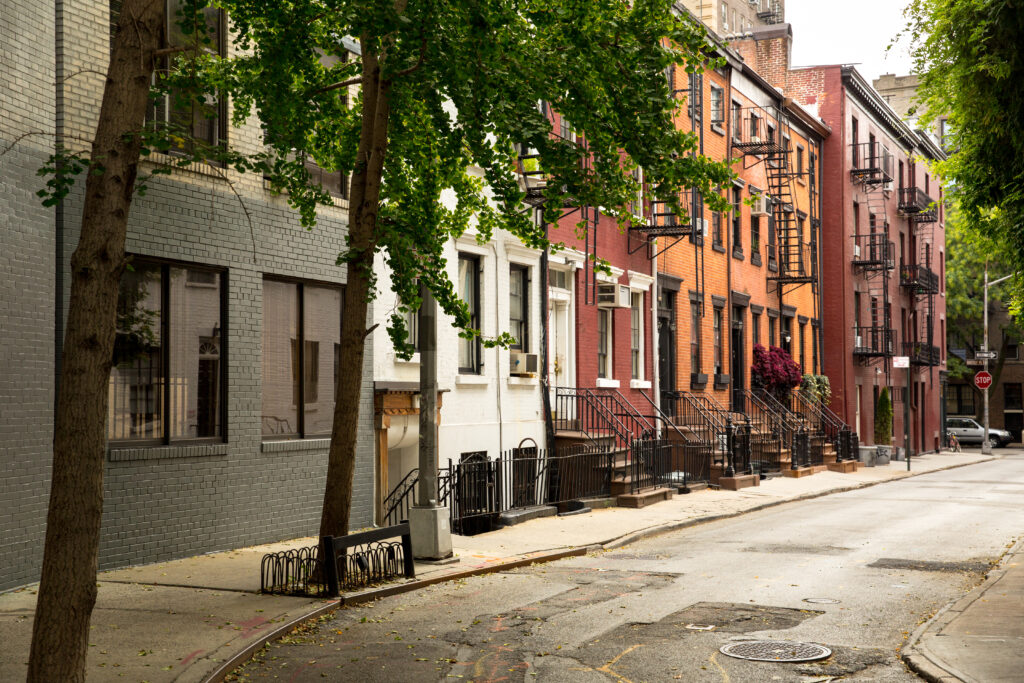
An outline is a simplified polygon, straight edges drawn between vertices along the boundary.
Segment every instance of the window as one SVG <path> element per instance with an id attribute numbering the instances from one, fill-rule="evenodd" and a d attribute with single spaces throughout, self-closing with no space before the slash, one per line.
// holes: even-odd
<path id="1" fill-rule="evenodd" d="M 711 124 L 721 126 L 724 122 L 725 118 L 724 109 L 724 89 L 713 85 L 710 88 L 711 110 Z"/>
<path id="2" fill-rule="evenodd" d="M 690 348 L 690 355 L 691 373 L 700 373 L 701 363 L 701 336 L 700 307 L 699 302 L 691 301 L 691 312 L 690 329 L 691 333 Z"/>
<path id="3" fill-rule="evenodd" d="M 776 337 L 776 325 L 777 319 L 773 317 L 769 316 L 768 322 L 769 332 L 769 347 L 773 347 L 777 346 Z"/>
<path id="4" fill-rule="evenodd" d="M 856 201 L 853 204 L 853 231 L 855 239 L 859 235 L 860 217 L 860 212 L 859 205 Z"/>
<path id="5" fill-rule="evenodd" d="M 713 332 L 714 336 L 713 341 L 713 354 L 714 372 L 715 376 L 723 374 L 722 369 L 723 344 L 722 341 L 723 328 L 722 324 L 723 312 L 721 308 L 715 308 L 713 312 Z"/>
<path id="6" fill-rule="evenodd" d="M 642 317 L 644 295 L 640 292 L 631 292 L 631 357 L 632 379 L 639 380 L 643 378 L 643 356 L 642 352 L 643 332 L 643 315 Z"/>
<path id="7" fill-rule="evenodd" d="M 800 336 L 799 341 L 800 349 L 799 353 L 801 372 L 806 373 L 808 367 L 806 363 L 806 323 L 800 323 Z"/>
<path id="8" fill-rule="evenodd" d="M 812 326 L 812 349 L 813 371 L 814 374 L 820 374 L 819 369 L 818 342 L 819 332 L 818 327 Z"/>
<path id="9" fill-rule="evenodd" d="M 475 329 L 480 329 L 480 258 L 471 254 L 460 253 L 458 259 L 458 281 L 459 295 L 469 308 L 470 320 L 470 328 Z M 478 338 L 467 339 L 460 336 L 459 341 L 459 373 L 476 374 L 481 373 L 480 342 Z"/>
<path id="10" fill-rule="evenodd" d="M 185 149 L 191 152 L 196 141 L 212 146 L 220 145 L 225 141 L 227 132 L 227 113 L 225 100 L 216 94 L 208 94 L 202 101 L 186 97 L 180 92 L 172 91 L 152 101 L 147 111 L 146 121 L 158 125 L 165 125 L 187 133 L 192 137 L 184 142 Z M 186 18 L 183 13 L 188 7 L 186 0 L 165 0 L 166 44 L 168 48 L 183 47 L 197 53 L 204 52 L 222 56 L 226 56 L 226 24 L 223 10 L 210 7 L 202 8 L 196 18 Z M 155 74 L 167 71 L 174 56 L 160 58 Z M 121 3 L 116 3 L 118 13 Z M 112 2 L 112 14 L 116 10 Z"/>
<path id="11" fill-rule="evenodd" d="M 804 147 L 797 144 L 796 151 L 796 171 L 801 177 L 804 172 Z"/>
<path id="12" fill-rule="evenodd" d="M 722 217 L 720 212 L 714 211 L 712 214 L 712 231 L 713 245 L 721 247 L 723 245 L 722 224 Z"/>
<path id="13" fill-rule="evenodd" d="M 784 316 L 781 323 L 780 346 L 783 349 L 792 356 L 792 317 Z"/>
<path id="14" fill-rule="evenodd" d="M 119 290 L 115 344 L 109 383 L 108 437 L 111 442 L 148 442 L 165 444 L 182 440 L 223 438 L 225 365 L 222 361 L 222 333 L 224 326 L 224 272 L 196 266 L 181 266 L 135 259 L 131 270 L 122 275 Z"/>
<path id="15" fill-rule="evenodd" d="M 738 252 L 742 255 L 742 189 L 739 187 L 732 187 L 732 246 L 734 253 Z"/>
<path id="16" fill-rule="evenodd" d="M 598 378 L 610 378 L 612 375 L 610 346 L 612 334 L 612 311 L 608 309 L 598 309 Z"/>
<path id="17" fill-rule="evenodd" d="M 760 241 L 761 237 L 760 218 L 759 216 L 751 216 L 750 240 L 751 244 L 751 256 L 760 254 Z"/>
<path id="18" fill-rule="evenodd" d="M 728 6 L 723 3 L 720 6 L 720 13 L 721 15 L 720 20 L 721 26 L 721 30 L 723 34 L 728 31 L 729 27 L 728 18 Z"/>
<path id="19" fill-rule="evenodd" d="M 329 435 L 333 423 L 334 395 L 339 369 L 341 332 L 342 287 L 299 282 L 265 279 L 263 285 L 263 368 L 262 433 L 264 438 L 307 437 Z"/>
<path id="20" fill-rule="evenodd" d="M 1022 383 L 1004 383 L 1004 410 L 1020 410 L 1024 409 L 1024 403 L 1022 403 Z"/>
<path id="21" fill-rule="evenodd" d="M 1019 360 L 1019 347 L 1018 342 L 1014 339 L 1007 337 L 1005 343 L 1006 347 L 1005 358 L 1007 360 Z"/>
<path id="22" fill-rule="evenodd" d="M 946 410 L 947 415 L 967 415 L 974 416 L 976 413 L 974 398 L 975 393 L 971 386 L 958 384 L 950 384 L 946 386 L 945 392 Z"/>
<path id="23" fill-rule="evenodd" d="M 734 101 L 731 103 L 732 127 L 732 138 L 735 140 L 740 140 L 742 135 L 742 109 L 739 102 Z"/>
<path id="24" fill-rule="evenodd" d="M 527 267 L 513 264 L 510 268 L 509 291 L 510 332 L 517 342 L 510 347 L 524 352 L 529 351 L 529 280 Z"/>
<path id="25" fill-rule="evenodd" d="M 752 313 L 751 317 L 752 333 L 752 347 L 761 343 L 760 338 L 760 325 L 761 315 L 758 313 Z"/>

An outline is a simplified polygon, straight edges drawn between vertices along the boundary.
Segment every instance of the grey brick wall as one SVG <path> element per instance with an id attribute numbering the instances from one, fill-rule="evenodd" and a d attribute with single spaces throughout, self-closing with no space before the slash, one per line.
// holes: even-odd
<path id="1" fill-rule="evenodd" d="M 262 283 L 266 274 L 345 283 L 345 271 L 334 263 L 345 242 L 345 208 L 325 209 L 315 230 L 305 231 L 283 197 L 270 196 L 260 179 L 202 166 L 153 179 L 146 197 L 136 197 L 131 210 L 127 248 L 129 253 L 223 267 L 227 272 L 228 442 L 216 445 L 113 449 L 108 453 L 100 563 L 103 568 L 143 563 L 317 533 L 324 486 L 328 442 L 322 439 L 265 444 L 261 440 Z M 53 140 L 31 137 L 0 161 L 0 386 L 0 449 L 5 467 L 0 480 L 0 590 L 36 580 L 41 553 L 51 452 L 55 333 L 66 309 L 67 291 L 55 316 L 55 283 L 59 272 L 69 282 L 66 266 L 77 241 L 82 202 L 81 186 L 74 188 L 57 214 L 42 208 L 33 193 L 43 182 L 34 173 L 52 149 Z M 93 135 L 103 76 L 86 71 L 64 81 L 55 96 L 53 63 L 67 75 L 105 63 L 107 52 L 107 2 L 68 0 L 58 4 L 56 28 L 53 4 L 0 2 L 0 145 L 34 127 L 62 133 L 70 146 Z M 359 453 L 355 477 L 352 528 L 372 523 L 373 482 L 372 345 L 367 345 L 360 413 Z M 233 146 L 253 150 L 262 143 L 256 121 L 228 133 Z M 19 60 L 8 62 L 9 45 L 18 45 Z M 54 234 L 63 234 L 63 249 L 58 249 Z"/>
<path id="2" fill-rule="evenodd" d="M 52 3 L 0 0 L 0 151 L 11 149 L 0 158 L 0 589 L 37 579 L 49 486 L 49 452 L 52 442 L 54 331 L 54 210 L 43 208 L 34 193 L 44 184 L 34 173 L 53 151 L 55 122 L 54 69 L 54 12 Z"/>

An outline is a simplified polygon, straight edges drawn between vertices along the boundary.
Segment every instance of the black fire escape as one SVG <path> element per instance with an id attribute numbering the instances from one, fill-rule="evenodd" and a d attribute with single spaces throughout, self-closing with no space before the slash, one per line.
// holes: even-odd
<path id="1" fill-rule="evenodd" d="M 765 162 L 772 217 L 774 225 L 778 269 L 767 278 L 777 283 L 780 302 L 788 286 L 790 291 L 806 284 L 816 284 L 818 280 L 818 269 L 816 244 L 804 235 L 801 223 L 797 218 L 797 207 L 795 202 L 794 181 L 801 173 L 792 169 L 790 162 L 791 152 L 787 118 L 781 110 L 774 108 L 751 107 L 740 110 L 740 119 L 732 125 L 733 148 L 747 157 L 752 157 Z"/>
<path id="2" fill-rule="evenodd" d="M 893 156 L 880 142 L 873 140 L 869 142 L 851 145 L 852 162 L 851 177 L 861 188 L 863 201 L 858 202 L 858 211 L 867 210 L 867 233 L 861 232 L 863 225 L 856 223 L 853 238 L 852 264 L 855 272 L 862 276 L 867 286 L 868 321 L 862 321 L 863 310 L 857 310 L 853 332 L 853 354 L 859 362 L 866 365 L 881 361 L 886 375 L 886 385 L 890 384 L 891 363 L 883 361 L 896 355 L 896 336 L 892 324 L 890 293 L 890 279 L 895 268 L 895 249 L 890 237 L 886 201 L 893 179 Z M 863 222 L 857 214 L 855 221 Z"/>
<path id="3" fill-rule="evenodd" d="M 939 275 L 933 270 L 934 224 L 939 220 L 936 202 L 919 188 L 912 186 L 899 188 L 899 210 L 901 215 L 906 217 L 913 229 L 912 248 L 913 262 L 901 265 L 900 284 L 912 298 L 915 320 L 912 332 L 908 330 L 910 338 L 903 341 L 903 355 L 908 356 L 912 365 L 920 370 L 940 365 L 941 359 L 941 350 L 935 343 L 934 323 L 935 313 L 935 297 L 940 291 Z"/>
<path id="4" fill-rule="evenodd" d="M 783 12 L 779 0 L 755 0 L 758 6 L 757 18 L 766 24 L 776 24 L 783 22 Z"/>

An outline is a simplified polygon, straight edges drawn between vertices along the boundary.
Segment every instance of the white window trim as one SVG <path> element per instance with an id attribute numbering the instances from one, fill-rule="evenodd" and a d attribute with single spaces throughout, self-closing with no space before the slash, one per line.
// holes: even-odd
<path id="1" fill-rule="evenodd" d="M 597 378 L 596 383 L 596 388 L 620 388 L 620 381 L 615 379 L 607 378 Z"/>
<path id="2" fill-rule="evenodd" d="M 625 272 L 625 270 L 614 266 L 610 266 L 611 275 L 600 271 L 595 273 L 597 281 L 607 283 L 617 284 L 622 276 Z"/>
<path id="3" fill-rule="evenodd" d="M 614 375 L 614 336 L 615 332 L 614 327 L 614 316 L 612 310 L 598 308 L 598 316 L 607 315 L 608 319 L 608 350 L 606 360 L 607 365 L 606 378 L 597 377 L 598 387 L 607 386 L 611 387 L 613 385 L 602 385 L 601 381 L 610 381 L 614 382 L 614 387 L 619 387 L 619 382 L 613 379 Z M 600 335 L 600 319 L 598 322 L 598 335 Z M 600 344 L 600 336 L 598 338 Z M 598 370 L 600 373 L 600 366 Z"/>
<path id="4" fill-rule="evenodd" d="M 650 275 L 630 270 L 627 273 L 631 290 L 636 291 L 649 292 L 654 282 L 654 278 Z"/>
<path id="5" fill-rule="evenodd" d="M 630 374 L 632 374 L 632 325 L 633 295 L 636 294 L 640 296 L 639 316 L 640 316 L 639 324 L 639 375 L 636 379 L 631 379 L 631 388 L 633 382 L 646 380 L 645 355 L 646 338 L 645 333 L 644 316 L 645 310 L 642 290 L 631 289 L 630 300 L 630 352 L 631 370 Z"/>

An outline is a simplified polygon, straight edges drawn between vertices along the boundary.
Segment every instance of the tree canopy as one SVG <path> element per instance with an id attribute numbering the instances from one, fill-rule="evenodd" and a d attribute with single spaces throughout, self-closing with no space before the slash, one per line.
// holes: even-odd
<path id="1" fill-rule="evenodd" d="M 907 32 L 912 39 L 915 70 L 921 77 L 919 112 L 925 122 L 948 116 L 947 144 L 951 153 L 947 161 L 937 164 L 937 171 L 946 179 L 968 222 L 979 226 L 980 233 L 997 240 L 999 254 L 1005 252 L 1014 271 L 1024 268 L 1024 95 L 1018 85 L 1024 80 L 1024 55 L 1019 48 L 1024 36 L 1024 5 L 1004 0 L 912 0 L 905 11 L 908 22 Z M 1014 288 L 1018 302 L 1024 291 L 1019 280 Z"/>

